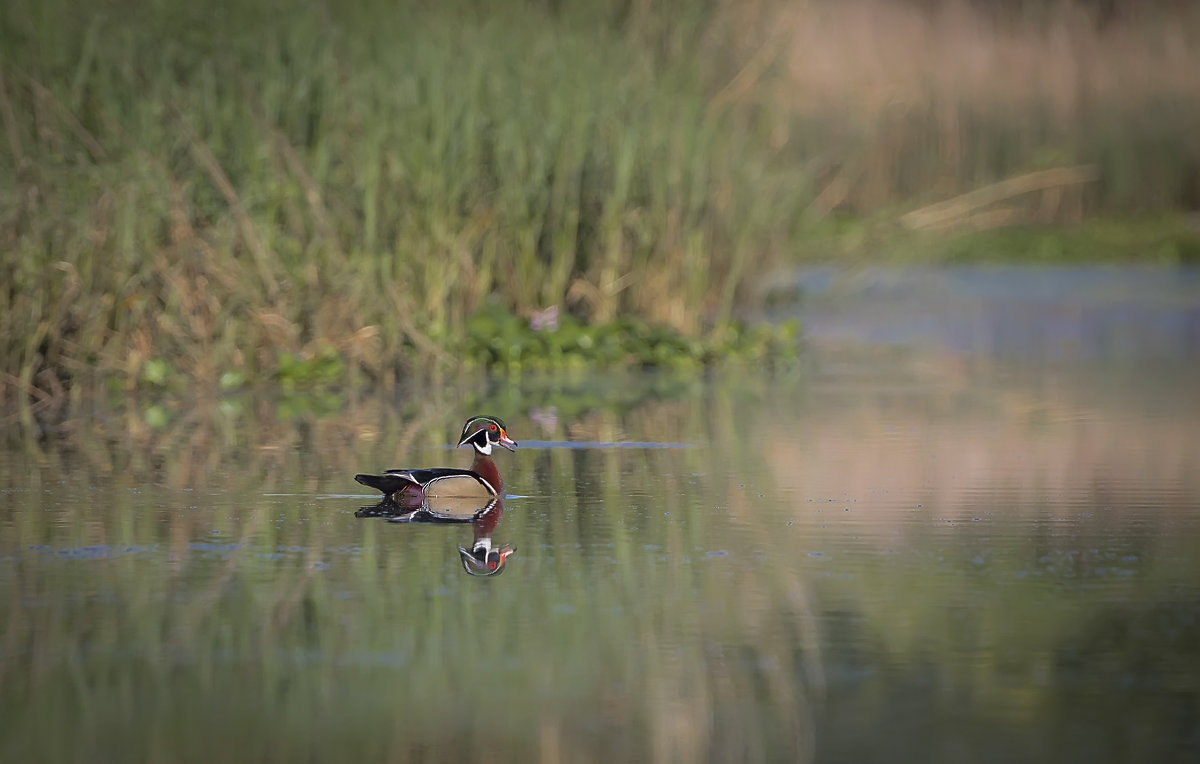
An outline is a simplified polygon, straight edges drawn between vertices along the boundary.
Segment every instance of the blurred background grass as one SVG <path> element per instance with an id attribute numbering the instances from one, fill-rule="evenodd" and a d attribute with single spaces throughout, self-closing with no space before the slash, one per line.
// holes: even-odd
<path id="1" fill-rule="evenodd" d="M 1180 2 L 1062 2 L 682 0 L 663 2 L 445 2 L 256 3 L 102 0 L 84 10 L 60 0 L 13 0 L 0 9 L 0 309 L 7 323 L 0 339 L 1 396 L 34 403 L 84 395 L 82 381 L 102 378 L 127 390 L 171 383 L 233 388 L 249 381 L 311 377 L 320 383 L 381 384 L 453 365 L 468 349 L 468 323 L 486 307 L 527 319 L 554 305 L 586 328 L 630 318 L 697 336 L 723 328 L 775 268 L 803 260 L 954 256 L 977 245 L 939 245 L 966 231 L 1047 225 L 1054 235 L 1095 217 L 1137 221 L 1083 232 L 1115 230 L 1120 257 L 1186 260 L 1194 237 L 1184 214 L 1200 207 L 1200 10 Z M 1053 251 L 1098 251 L 1091 239 Z"/>

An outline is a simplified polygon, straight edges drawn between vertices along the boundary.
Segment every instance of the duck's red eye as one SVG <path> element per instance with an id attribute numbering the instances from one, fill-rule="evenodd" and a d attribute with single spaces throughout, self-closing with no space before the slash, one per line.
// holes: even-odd
<path id="1" fill-rule="evenodd" d="M 497 425 L 493 423 L 489 425 L 489 429 L 494 432 L 498 429 Z"/>

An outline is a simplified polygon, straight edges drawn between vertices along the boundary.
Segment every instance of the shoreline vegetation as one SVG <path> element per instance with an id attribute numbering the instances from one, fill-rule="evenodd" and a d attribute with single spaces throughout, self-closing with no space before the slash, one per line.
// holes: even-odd
<path id="1" fill-rule="evenodd" d="M 53 410 L 96 389 L 234 388 L 256 384 L 381 386 L 454 369 L 458 365 L 705 364 L 730 355 L 759 362 L 795 347 L 794 329 L 739 328 L 734 316 L 757 299 L 765 275 L 798 263 L 976 259 L 1035 250 L 1044 261 L 1110 257 L 1170 264 L 1198 259 L 1195 211 L 1200 208 L 1200 10 L 1187 3 L 1106 1 L 991 4 L 961 0 L 571 2 L 356 2 L 314 4 L 103 0 L 84 13 L 62 0 L 12 0 L 0 10 L 0 309 L 0 408 Z M 488 325 L 512 334 L 498 345 Z"/>

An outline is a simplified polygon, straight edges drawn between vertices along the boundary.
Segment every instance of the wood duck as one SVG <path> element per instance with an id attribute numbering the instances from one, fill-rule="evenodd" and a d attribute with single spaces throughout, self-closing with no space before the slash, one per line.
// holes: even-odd
<path id="1" fill-rule="evenodd" d="M 491 455 L 494 446 L 498 445 L 513 451 L 518 444 L 507 436 L 505 425 L 497 418 L 483 415 L 472 417 L 464 425 L 458 446 L 470 444 L 476 453 L 469 469 L 442 468 L 390 469 L 380 475 L 356 474 L 355 481 L 385 493 L 384 500 L 412 509 L 442 503 L 474 502 L 473 506 L 478 509 L 485 506 L 490 498 L 502 495 L 503 480 Z"/>

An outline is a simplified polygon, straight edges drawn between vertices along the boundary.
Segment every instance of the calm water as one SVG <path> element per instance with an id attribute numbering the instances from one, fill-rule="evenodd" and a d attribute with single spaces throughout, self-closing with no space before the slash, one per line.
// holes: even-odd
<path id="1" fill-rule="evenodd" d="M 1047 359 L 1044 354 L 976 353 L 935 342 L 922 350 L 817 348 L 794 370 L 771 375 L 739 371 L 706 377 L 635 376 L 501 382 L 490 388 L 396 393 L 314 413 L 295 401 L 146 402 L 126 411 L 101 410 L 40 435 L 6 430 L 0 475 L 0 761 L 936 761 L 1200 761 L 1200 365 L 1184 353 Z M 508 483 L 502 517 L 481 535 L 516 550 L 497 577 L 467 576 L 458 553 L 482 534 L 470 525 L 405 525 L 355 514 L 374 499 L 352 480 L 353 472 L 395 466 L 466 465 L 470 453 L 446 448 L 468 414 L 503 416 L 522 448 L 496 457 Z"/>

